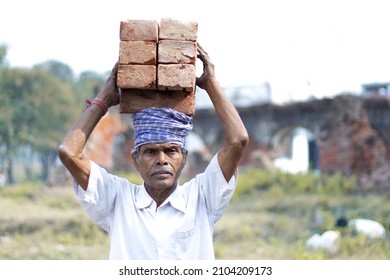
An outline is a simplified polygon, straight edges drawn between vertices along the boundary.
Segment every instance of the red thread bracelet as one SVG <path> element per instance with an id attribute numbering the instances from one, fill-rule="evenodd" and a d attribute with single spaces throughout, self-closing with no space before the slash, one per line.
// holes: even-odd
<path id="1" fill-rule="evenodd" d="M 102 99 L 98 98 L 95 98 L 95 99 L 91 101 L 88 99 L 86 100 L 87 104 L 87 108 L 88 107 L 92 104 L 95 104 L 99 106 L 105 115 L 107 113 L 108 109 L 107 105 L 105 103 Z"/>

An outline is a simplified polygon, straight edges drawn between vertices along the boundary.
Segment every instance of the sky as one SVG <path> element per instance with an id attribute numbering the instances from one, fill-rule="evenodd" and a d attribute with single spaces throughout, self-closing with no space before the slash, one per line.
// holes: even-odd
<path id="1" fill-rule="evenodd" d="M 277 102 L 300 100 L 315 97 L 333 96 L 342 92 L 360 92 L 362 84 L 390 81 L 390 42 L 389 21 L 390 11 L 386 0 L 337 0 L 316 1 L 312 0 L 189 0 L 62 0 L 1 0 L 0 43 L 8 46 L 7 63 L 13 67 L 30 67 L 35 64 L 54 59 L 69 65 L 76 75 L 83 71 L 94 71 L 102 73 L 109 71 L 118 59 L 119 49 L 119 26 L 121 20 L 134 19 L 154 19 L 159 21 L 165 17 L 198 22 L 198 42 L 205 48 L 215 65 L 216 76 L 224 88 L 245 87 L 260 87 L 266 83 L 270 85 L 272 99 Z M 201 62 L 197 66 L 197 74 L 201 73 Z M 252 93 L 254 102 L 259 97 Z"/>

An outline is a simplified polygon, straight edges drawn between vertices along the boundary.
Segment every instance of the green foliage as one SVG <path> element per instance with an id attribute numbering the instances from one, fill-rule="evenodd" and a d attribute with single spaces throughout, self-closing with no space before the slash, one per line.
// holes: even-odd
<path id="1" fill-rule="evenodd" d="M 22 184 L 17 186 L 19 187 L 10 187 L 0 188 L 0 196 L 4 198 L 17 199 L 32 199 L 37 192 L 38 192 L 41 187 L 39 184 L 35 183 L 26 183 Z"/>
<path id="2" fill-rule="evenodd" d="M 330 194 L 331 195 L 344 194 L 351 193 L 355 188 L 357 180 L 354 176 L 346 177 L 339 173 L 331 175 L 319 175 L 311 172 L 306 174 L 302 173 L 294 174 L 285 173 L 279 170 L 250 169 L 239 173 L 237 188 L 235 192 L 235 197 L 250 193 L 255 190 L 262 191 L 267 191 L 275 195 L 281 195 L 297 193 L 306 193 L 322 195 Z"/>
<path id="3" fill-rule="evenodd" d="M 5 60 L 7 53 L 7 46 L 3 44 L 0 44 L 0 68 L 5 64 Z"/>
<path id="4" fill-rule="evenodd" d="M 72 85 L 59 79 L 59 78 L 44 70 L 37 68 L 30 69 L 10 68 L 4 68 L 0 70 L 0 98 L 2 101 L 0 105 L 0 138 L 2 142 L 9 168 L 8 173 L 11 184 L 13 177 L 12 162 L 19 151 L 28 148 L 45 159 L 45 167 L 41 170 L 46 170 L 53 165 L 54 156 L 61 140 L 73 121 L 76 113 L 74 105 L 76 101 Z"/>
<path id="5" fill-rule="evenodd" d="M 68 83 L 72 83 L 74 78 L 73 71 L 69 66 L 61 62 L 54 60 L 50 60 L 45 62 L 38 64 L 33 67 L 33 69 L 38 69 L 50 74 L 53 76 L 58 78 L 59 80 L 64 81 Z"/>
<path id="6" fill-rule="evenodd" d="M 85 104 L 85 100 L 89 98 L 93 98 L 99 91 L 104 84 L 105 84 L 106 76 L 92 71 L 85 71 L 80 74 L 79 78 L 76 82 L 75 85 L 76 95 L 79 106 L 81 105 L 80 109 L 81 108 L 86 105 Z"/>
<path id="7" fill-rule="evenodd" d="M 117 175 L 121 177 L 126 179 L 132 183 L 136 185 L 141 185 L 143 183 L 143 179 L 142 178 L 139 174 L 140 173 L 128 172 L 118 172 Z"/>
<path id="8" fill-rule="evenodd" d="M 20 68 L 12 68 L 5 64 L 7 50 L 6 46 L 0 45 L 0 125 L 1 157 L 7 164 L 8 181 L 12 184 L 14 180 L 13 171 L 14 162 L 17 155 L 27 148 L 34 154 L 42 159 L 42 179 L 47 179 L 51 167 L 59 145 L 65 134 L 80 112 L 85 106 L 85 98 L 96 95 L 96 89 L 104 85 L 105 79 L 102 75 L 92 72 L 83 72 L 76 81 L 72 69 L 67 65 L 59 61 L 51 60 L 35 65 L 32 69 Z"/>

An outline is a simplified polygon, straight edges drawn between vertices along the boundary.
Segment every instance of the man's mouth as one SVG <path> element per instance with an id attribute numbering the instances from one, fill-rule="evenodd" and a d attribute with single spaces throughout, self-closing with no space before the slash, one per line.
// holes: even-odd
<path id="1" fill-rule="evenodd" d="M 164 169 L 160 169 L 153 171 L 151 174 L 151 176 L 158 175 L 173 175 L 173 174 L 170 170 Z"/>

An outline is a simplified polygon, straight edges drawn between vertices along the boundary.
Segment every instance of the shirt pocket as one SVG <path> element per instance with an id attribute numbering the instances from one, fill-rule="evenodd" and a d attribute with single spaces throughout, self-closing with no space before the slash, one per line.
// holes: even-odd
<path id="1" fill-rule="evenodd" d="M 185 259 L 192 258 L 195 249 L 200 245 L 199 240 L 200 236 L 199 231 L 199 227 L 196 223 L 191 226 L 183 228 L 173 233 L 170 239 L 170 252 L 172 257 L 176 259 Z"/>

